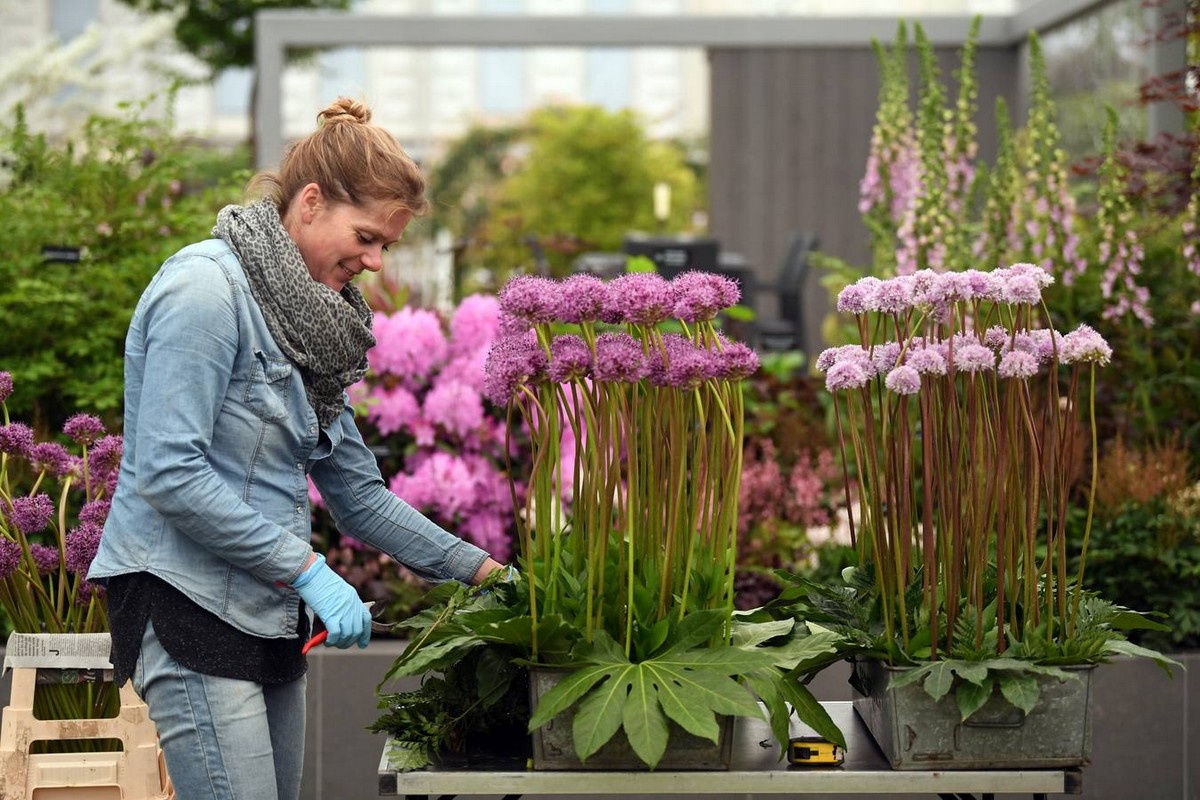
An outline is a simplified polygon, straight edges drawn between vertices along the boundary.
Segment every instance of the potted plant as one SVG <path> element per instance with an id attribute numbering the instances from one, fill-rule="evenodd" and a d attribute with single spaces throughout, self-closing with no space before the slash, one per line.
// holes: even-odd
<path id="1" fill-rule="evenodd" d="M 842 658 L 838 634 L 791 618 L 734 610 L 738 503 L 743 431 L 740 381 L 758 367 L 754 351 L 723 336 L 713 323 L 720 311 L 738 302 L 737 284 L 714 274 L 690 272 L 668 281 L 655 274 L 631 272 L 608 283 L 584 274 L 558 281 L 535 277 L 516 277 L 501 291 L 502 335 L 490 348 L 486 369 L 488 397 L 508 409 L 509 431 L 523 425 L 533 446 L 525 495 L 513 494 L 519 530 L 519 578 L 506 585 L 435 590 L 431 607 L 403 624 L 412 640 L 386 677 L 434 673 L 420 692 L 381 699 L 388 711 L 381 723 L 418 766 L 451 740 L 462 739 L 488 708 L 504 706 L 530 682 L 528 727 L 534 734 L 534 767 L 655 766 L 720 768 L 729 764 L 722 738 L 730 717 L 769 714 L 772 731 L 785 743 L 792 711 L 819 733 L 844 746 L 843 736 L 803 684 L 815 671 Z M 449 692 L 452 711 L 434 720 L 425 710 L 430 694 Z"/>
<path id="2" fill-rule="evenodd" d="M 817 364 L 832 394 L 858 566 L 845 570 L 845 586 L 821 586 L 792 575 L 791 586 L 771 607 L 835 629 L 855 642 L 855 706 L 896 768 L 1078 765 L 1088 759 L 1090 668 L 1120 654 L 1151 657 L 1170 672 L 1171 659 L 1127 641 L 1123 630 L 1165 626 L 1083 589 L 1096 483 L 1095 374 L 1112 356 L 1106 340 L 1085 324 L 1064 335 L 1051 328 L 1041 293 L 1053 280 L 1040 266 L 1016 264 L 991 271 L 939 272 L 928 270 L 884 280 L 867 276 L 841 290 L 836 307 L 854 318 L 861 341 L 822 352 Z M 1069 528 L 1082 483 L 1085 511 L 1081 534 Z"/>

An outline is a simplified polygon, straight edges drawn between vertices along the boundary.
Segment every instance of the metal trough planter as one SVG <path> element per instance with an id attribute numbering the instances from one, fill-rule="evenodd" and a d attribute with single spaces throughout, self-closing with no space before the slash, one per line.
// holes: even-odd
<path id="1" fill-rule="evenodd" d="M 890 676 L 900 670 L 877 661 L 858 661 L 853 668 L 867 695 L 856 693 L 852 705 L 895 770 L 956 770 L 1010 768 L 1056 768 L 1086 765 L 1090 762 L 1092 679 L 1094 667 L 1067 668 L 1077 679 L 1061 681 L 1049 676 L 1037 676 L 1040 693 L 1038 703 L 1028 715 L 1006 701 L 997 690 L 990 700 L 963 723 L 952 692 L 936 701 L 917 683 L 894 689 L 889 687 Z"/>

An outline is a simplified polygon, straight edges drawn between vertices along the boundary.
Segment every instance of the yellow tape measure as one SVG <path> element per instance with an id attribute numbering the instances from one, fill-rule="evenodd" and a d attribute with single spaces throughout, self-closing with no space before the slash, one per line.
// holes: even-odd
<path id="1" fill-rule="evenodd" d="M 789 740 L 787 757 L 789 764 L 803 766 L 838 766 L 844 762 L 844 753 L 842 748 L 818 736 L 795 737 Z"/>

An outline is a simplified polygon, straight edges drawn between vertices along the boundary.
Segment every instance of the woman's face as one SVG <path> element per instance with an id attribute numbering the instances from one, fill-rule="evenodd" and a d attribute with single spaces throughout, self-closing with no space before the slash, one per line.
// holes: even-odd
<path id="1" fill-rule="evenodd" d="M 382 255 L 389 246 L 398 242 L 411 219 L 411 214 L 404 211 L 392 212 L 391 207 L 377 201 L 369 201 L 361 206 L 329 202 L 316 183 L 311 183 L 300 191 L 288 211 L 285 227 L 297 245 L 313 279 L 337 291 L 366 269 L 375 273 L 382 268 Z"/>

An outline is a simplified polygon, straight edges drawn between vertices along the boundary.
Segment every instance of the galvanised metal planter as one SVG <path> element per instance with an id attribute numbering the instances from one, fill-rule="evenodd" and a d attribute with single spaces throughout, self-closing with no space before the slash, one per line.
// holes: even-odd
<path id="1" fill-rule="evenodd" d="M 895 770 L 953 770 L 1010 768 L 1056 768 L 1086 765 L 1090 762 L 1091 742 L 1092 666 L 1065 669 L 1077 677 L 1063 682 L 1051 676 L 1037 676 L 1040 695 L 1037 704 L 1028 715 L 1006 701 L 997 690 L 991 699 L 963 723 L 952 692 L 935 702 L 918 683 L 895 689 L 888 687 L 893 673 L 903 670 L 877 661 L 857 661 L 853 668 L 867 695 L 856 693 L 852 705 Z"/>
<path id="2" fill-rule="evenodd" d="M 576 707 L 571 707 L 533 733 L 533 770 L 605 770 L 644 771 L 650 768 L 636 755 L 622 730 L 583 763 L 575 752 L 572 729 Z M 729 770 L 733 741 L 733 716 L 720 717 L 721 727 L 718 743 L 691 734 L 669 720 L 670 731 L 666 753 L 656 766 L 656 770 Z M 530 708 L 536 708 L 539 698 L 571 673 L 565 669 L 530 668 Z"/>

